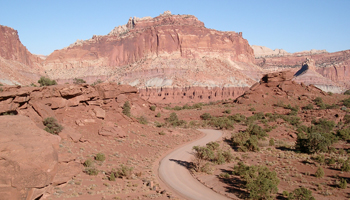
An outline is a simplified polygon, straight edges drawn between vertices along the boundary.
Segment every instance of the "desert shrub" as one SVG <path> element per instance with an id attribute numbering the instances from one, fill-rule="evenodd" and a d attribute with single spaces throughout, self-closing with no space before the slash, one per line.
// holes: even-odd
<path id="1" fill-rule="evenodd" d="M 252 151 L 258 151 L 260 150 L 258 146 L 258 137 L 255 135 L 251 135 L 251 136 L 246 142 L 244 145 L 247 149 L 247 150 Z"/>
<path id="2" fill-rule="evenodd" d="M 337 135 L 341 140 L 345 140 L 346 141 L 350 140 L 350 128 L 343 128 L 345 129 L 341 129 L 337 131 Z"/>
<path id="3" fill-rule="evenodd" d="M 156 110 L 156 106 L 155 105 L 151 105 L 150 108 L 150 110 L 155 111 Z"/>
<path id="4" fill-rule="evenodd" d="M 182 107 L 178 106 L 176 106 L 172 109 L 177 111 L 182 110 Z"/>
<path id="5" fill-rule="evenodd" d="M 0 86 L 4 86 L 4 85 L 0 83 Z"/>
<path id="6" fill-rule="evenodd" d="M 82 79 L 76 78 L 73 79 L 73 84 L 82 84 L 86 83 L 86 81 Z"/>
<path id="7" fill-rule="evenodd" d="M 319 121 L 312 121 L 312 122 L 315 126 L 308 127 L 310 128 L 309 132 L 314 131 L 324 132 L 328 132 L 332 131 L 335 126 L 336 125 L 334 121 L 323 119 L 319 119 Z"/>
<path id="8" fill-rule="evenodd" d="M 170 114 L 170 117 L 165 120 L 171 125 L 175 127 L 178 126 L 185 125 L 186 123 L 187 122 L 183 120 L 179 120 L 177 114 L 173 112 L 173 113 Z"/>
<path id="9" fill-rule="evenodd" d="M 322 153 L 321 155 L 319 155 L 315 157 L 315 161 L 321 164 L 324 164 L 325 162 L 325 157 Z"/>
<path id="10" fill-rule="evenodd" d="M 159 128 L 164 126 L 166 124 L 162 123 L 156 121 L 154 122 L 155 126 Z"/>
<path id="11" fill-rule="evenodd" d="M 110 180 L 108 181 L 115 181 L 116 179 L 115 174 L 116 173 L 112 172 L 111 173 L 108 179 Z"/>
<path id="12" fill-rule="evenodd" d="M 163 131 L 159 132 L 159 135 L 163 135 L 167 134 Z"/>
<path id="13" fill-rule="evenodd" d="M 205 113 L 203 114 L 199 117 L 203 120 L 208 120 L 212 118 L 212 117 L 209 113 Z"/>
<path id="14" fill-rule="evenodd" d="M 93 167 L 91 168 L 85 168 L 84 172 L 89 175 L 94 175 L 94 176 L 98 175 L 99 172 L 100 171 Z"/>
<path id="15" fill-rule="evenodd" d="M 288 115 L 279 115 L 278 117 L 282 119 L 292 125 L 295 126 L 299 125 L 301 122 L 300 123 L 300 118 L 296 116 Z"/>
<path id="16" fill-rule="evenodd" d="M 144 116 L 142 116 L 138 118 L 137 119 L 140 124 L 145 124 L 143 125 L 148 124 L 148 121 L 146 117 Z"/>
<path id="17" fill-rule="evenodd" d="M 315 175 L 317 178 L 321 178 L 324 177 L 324 171 L 322 167 L 319 167 L 315 173 Z"/>
<path id="18" fill-rule="evenodd" d="M 338 188 L 346 189 L 347 187 L 347 183 L 346 179 L 342 178 L 341 179 L 338 186 L 340 187 Z"/>
<path id="19" fill-rule="evenodd" d="M 283 191 L 282 194 L 284 197 L 288 197 L 289 196 L 289 192 L 287 191 Z"/>
<path id="20" fill-rule="evenodd" d="M 236 133 L 238 134 L 232 134 L 231 139 L 234 146 L 243 146 L 248 139 L 250 138 L 250 134 L 248 132 L 244 131 L 240 132 Z"/>
<path id="21" fill-rule="evenodd" d="M 336 164 L 335 163 L 335 159 L 333 157 L 329 159 L 327 159 L 327 164 L 330 165 Z"/>
<path id="22" fill-rule="evenodd" d="M 229 119 L 239 123 L 242 122 L 244 122 L 246 119 L 247 118 L 243 115 L 238 113 L 234 115 L 228 117 Z"/>
<path id="23" fill-rule="evenodd" d="M 41 87 L 44 86 L 57 85 L 57 82 L 54 80 L 52 80 L 49 78 L 43 76 L 38 80 L 38 84 L 39 83 Z"/>
<path id="24" fill-rule="evenodd" d="M 133 167 L 129 167 L 122 164 L 121 164 L 119 168 L 118 168 L 116 172 L 111 172 L 114 173 L 115 173 L 115 177 L 120 178 L 126 177 L 128 179 L 131 177 L 133 169 Z"/>
<path id="25" fill-rule="evenodd" d="M 246 129 L 246 133 L 247 131 L 250 135 L 254 135 L 258 137 L 258 139 L 260 139 L 267 136 L 266 132 L 263 128 L 256 124 L 252 124 Z"/>
<path id="26" fill-rule="evenodd" d="M 302 187 L 300 187 L 289 193 L 288 198 L 288 200 L 315 200 L 315 199 L 312 195 L 312 191 L 311 191 L 306 188 Z"/>
<path id="27" fill-rule="evenodd" d="M 102 153 L 98 153 L 97 155 L 96 153 L 95 160 L 100 161 L 104 161 L 105 159 L 105 155 Z"/>
<path id="28" fill-rule="evenodd" d="M 346 172 L 350 172 L 350 168 L 349 161 L 345 161 L 342 165 L 341 170 L 342 171 Z"/>
<path id="29" fill-rule="evenodd" d="M 195 171 L 199 172 L 203 172 L 208 171 L 203 169 L 205 166 L 206 161 L 214 161 L 215 156 L 214 151 L 206 147 L 202 146 L 195 146 L 192 148 L 194 151 L 194 159 L 195 157 L 193 164 L 193 168 L 194 166 Z M 209 167 L 208 165 L 207 167 Z"/>
<path id="30" fill-rule="evenodd" d="M 215 160 L 214 162 L 219 165 L 223 164 L 227 161 L 226 160 L 222 152 L 223 151 L 218 151 L 216 155 Z"/>
<path id="31" fill-rule="evenodd" d="M 232 129 L 234 128 L 233 123 L 234 123 L 233 121 L 226 117 L 212 117 L 209 122 L 209 125 L 211 125 L 219 129 Z"/>
<path id="32" fill-rule="evenodd" d="M 210 162 L 206 162 L 205 164 L 201 166 L 197 172 L 203 172 L 208 174 L 212 174 L 213 168 L 211 163 Z"/>
<path id="33" fill-rule="evenodd" d="M 307 135 L 300 133 L 298 134 L 296 144 L 296 149 L 304 153 L 312 153 L 327 152 L 329 151 L 329 147 L 335 142 L 336 142 L 336 137 L 331 133 L 310 132 L 308 132 Z"/>
<path id="34" fill-rule="evenodd" d="M 265 166 L 247 166 L 243 164 L 245 163 L 239 162 L 234 168 L 234 173 L 239 176 L 246 182 L 245 186 L 249 192 L 250 198 L 255 199 L 271 199 L 273 194 L 277 193 L 278 190 L 277 187 L 279 183 L 276 172 L 272 171 L 271 171 Z"/>
<path id="35" fill-rule="evenodd" d="M 252 107 L 252 108 L 249 109 L 249 111 L 256 111 L 256 109 Z"/>
<path id="36" fill-rule="evenodd" d="M 312 101 L 318 106 L 321 106 L 319 105 L 323 104 L 323 99 L 321 97 L 317 97 Z"/>
<path id="37" fill-rule="evenodd" d="M 46 127 L 45 126 L 44 130 L 52 134 L 56 134 L 56 135 L 62 131 L 63 130 L 63 126 L 60 125 L 54 117 L 49 117 L 45 119 L 44 119 L 43 123 Z"/>
<path id="38" fill-rule="evenodd" d="M 122 113 L 127 116 L 130 117 L 131 115 L 131 111 L 130 113 L 131 107 L 129 101 L 126 101 L 123 106 L 122 109 L 123 109 Z"/>
<path id="39" fill-rule="evenodd" d="M 346 90 L 344 93 L 344 95 L 350 95 L 350 90 Z"/>
<path id="40" fill-rule="evenodd" d="M 101 79 L 96 80 L 94 83 L 90 84 L 93 86 L 94 86 L 99 84 L 103 82 Z"/>
<path id="41" fill-rule="evenodd" d="M 85 160 L 86 161 L 82 164 L 86 167 L 92 167 L 93 165 L 93 161 L 90 159 L 89 159 Z"/>
<path id="42" fill-rule="evenodd" d="M 231 110 L 229 109 L 228 109 L 224 111 L 224 113 L 229 114 L 231 114 Z"/>
<path id="43" fill-rule="evenodd" d="M 342 101 L 344 106 L 348 107 L 349 109 L 350 105 L 350 98 L 346 99 L 345 99 Z"/>
<path id="44" fill-rule="evenodd" d="M 314 109 L 313 104 L 309 104 L 305 106 L 304 105 L 303 110 L 313 110 Z"/>
<path id="45" fill-rule="evenodd" d="M 228 149 L 227 151 L 225 151 L 222 153 L 224 157 L 226 162 L 229 163 L 233 161 L 234 160 L 234 156 L 232 154 Z"/>
<path id="46" fill-rule="evenodd" d="M 218 149 L 220 147 L 219 143 L 215 142 L 210 142 L 206 144 L 206 147 L 214 151 Z"/>
<path id="47" fill-rule="evenodd" d="M 160 118 L 161 117 L 161 113 L 159 112 L 158 112 L 155 117 Z"/>
<path id="48" fill-rule="evenodd" d="M 33 83 L 31 83 L 30 86 L 32 87 L 36 87 L 38 86 Z"/>
<path id="49" fill-rule="evenodd" d="M 346 114 L 343 118 L 343 120 L 344 124 L 349 124 L 350 122 L 350 115 Z"/>
<path id="50" fill-rule="evenodd" d="M 269 141 L 269 146 L 274 146 L 275 144 L 274 139 L 272 137 Z"/>
<path id="51" fill-rule="evenodd" d="M 260 112 L 259 113 L 255 113 L 255 114 L 251 116 L 246 118 L 246 121 L 245 121 L 247 125 L 254 123 L 256 120 L 264 120 L 265 118 L 265 117 L 264 113 Z"/>
<path id="52" fill-rule="evenodd" d="M 220 173 L 219 176 L 221 178 L 225 178 L 226 179 L 230 178 L 230 175 L 227 173 Z"/>

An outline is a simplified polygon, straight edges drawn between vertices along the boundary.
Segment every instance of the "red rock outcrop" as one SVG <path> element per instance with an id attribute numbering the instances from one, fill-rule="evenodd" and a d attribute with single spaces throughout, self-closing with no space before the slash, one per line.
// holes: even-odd
<path id="1" fill-rule="evenodd" d="M 137 116 L 150 110 L 148 102 L 140 98 L 137 89 L 131 86 L 105 83 L 92 86 L 87 84 L 77 85 L 59 85 L 47 87 L 39 87 L 3 86 L 0 95 L 0 195 L 0 199 L 35 199 L 39 196 L 52 194 L 52 188 L 66 183 L 82 171 L 82 162 L 79 158 L 67 153 L 66 149 L 57 147 L 68 143 L 75 144 L 88 141 L 87 135 L 117 138 L 126 137 L 127 133 L 119 124 L 128 124 L 134 120 L 122 114 L 122 106 L 126 101 L 130 101 L 132 115 Z M 53 135 L 44 131 L 43 119 L 54 116 L 65 129 L 57 135 Z M 62 138 L 63 143 L 59 143 Z"/>
<path id="2" fill-rule="evenodd" d="M 35 125 L 28 117 L 18 115 L 16 116 L 0 116 L 0 183 L 0 199 L 6 200 L 13 199 L 35 199 L 39 197 L 49 190 L 58 170 L 58 154 L 57 150 L 60 139 L 59 137 L 48 133 Z"/>
<path id="3" fill-rule="evenodd" d="M 18 32 L 12 28 L 0 25 L 0 83 L 8 85 L 21 84 L 26 84 L 35 83 L 40 77 L 40 75 L 44 73 L 43 69 L 41 68 L 41 64 L 42 59 L 36 56 L 31 54 L 21 42 L 19 39 Z"/>
<path id="4" fill-rule="evenodd" d="M 309 53 L 305 54 L 294 54 L 281 56 L 271 57 L 262 57 L 254 59 L 256 64 L 266 70 L 271 71 L 279 71 L 283 70 L 290 69 L 296 72 L 306 59 L 310 59 L 314 60 L 315 64 L 315 71 L 327 79 L 322 79 L 324 80 L 329 79 L 326 83 L 314 82 L 311 84 L 323 85 L 327 85 L 329 81 L 336 83 L 336 87 L 340 86 L 344 88 L 350 88 L 350 50 L 344 50 L 346 51 L 333 52 L 335 53 L 320 52 L 313 54 Z M 317 77 L 314 78 L 317 79 Z"/>
<path id="5" fill-rule="evenodd" d="M 202 22 L 192 15 L 171 15 L 168 11 L 155 18 L 148 17 L 142 18 L 130 18 L 127 24 L 116 28 L 107 35 L 103 36 L 94 36 L 90 39 L 85 41 L 78 41 L 69 47 L 53 52 L 44 62 L 44 66 L 48 75 L 62 83 L 69 82 L 75 78 L 87 78 L 88 83 L 92 83 L 98 79 L 132 85 L 139 88 L 152 87 L 187 87 L 191 86 L 206 87 L 249 87 L 259 79 L 262 73 L 260 68 L 253 64 L 254 58 L 253 51 L 241 33 L 231 32 L 224 32 L 206 28 Z"/>
<path id="6" fill-rule="evenodd" d="M 270 105 L 284 100 L 289 101 L 296 101 L 302 99 L 306 99 L 311 100 L 318 96 L 328 95 L 320 89 L 312 85 L 307 86 L 303 83 L 298 83 L 293 80 L 294 76 L 294 72 L 290 71 L 281 71 L 267 74 L 263 76 L 259 83 L 257 83 L 253 86 L 241 96 L 234 100 L 238 103 L 246 104 L 255 103 L 261 103 L 259 104 L 269 103 Z"/>

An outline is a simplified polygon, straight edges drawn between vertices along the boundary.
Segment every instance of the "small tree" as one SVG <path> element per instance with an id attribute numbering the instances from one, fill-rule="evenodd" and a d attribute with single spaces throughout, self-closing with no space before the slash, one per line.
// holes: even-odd
<path id="1" fill-rule="evenodd" d="M 47 78 L 43 76 L 38 80 L 38 84 L 39 83 L 41 87 L 44 86 L 57 85 L 57 82 L 54 80 L 49 79 L 51 78 Z"/>
<path id="2" fill-rule="evenodd" d="M 346 189 L 347 187 L 347 183 L 346 179 L 342 178 L 341 179 L 339 183 L 339 187 L 343 189 Z"/>
<path id="3" fill-rule="evenodd" d="M 312 196 L 312 192 L 306 188 L 302 187 L 300 188 L 298 188 L 294 190 L 295 191 L 289 193 L 288 200 L 314 200 L 316 199 Z"/>
<path id="4" fill-rule="evenodd" d="M 123 109 L 122 113 L 127 116 L 130 117 L 131 115 L 130 109 L 131 111 L 131 109 L 129 101 L 126 101 L 123 106 L 122 109 Z"/>

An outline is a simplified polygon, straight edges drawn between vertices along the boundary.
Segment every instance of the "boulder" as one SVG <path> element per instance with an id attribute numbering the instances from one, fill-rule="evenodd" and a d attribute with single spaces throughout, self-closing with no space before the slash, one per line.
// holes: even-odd
<path id="1" fill-rule="evenodd" d="M 38 197 L 48 190 L 58 170 L 58 155 L 57 150 L 60 139 L 59 137 L 48 133 L 43 130 L 38 128 L 28 117 L 18 115 L 14 116 L 0 116 L 0 197 L 12 197 L 21 196 L 21 199 L 34 199 Z"/>
<path id="2" fill-rule="evenodd" d="M 106 113 L 105 110 L 101 109 L 103 108 L 98 107 L 94 107 L 93 110 L 93 111 L 95 114 L 97 118 L 104 119 L 106 117 Z"/>

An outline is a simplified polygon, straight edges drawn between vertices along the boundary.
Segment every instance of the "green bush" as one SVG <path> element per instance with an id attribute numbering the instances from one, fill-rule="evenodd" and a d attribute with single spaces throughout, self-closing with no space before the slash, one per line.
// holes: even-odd
<path id="1" fill-rule="evenodd" d="M 96 80 L 94 83 L 90 84 L 93 86 L 94 86 L 99 84 L 103 82 L 101 79 Z"/>
<path id="2" fill-rule="evenodd" d="M 216 157 L 214 162 L 219 165 L 223 164 L 227 161 L 226 160 L 222 152 L 220 151 L 218 151 L 216 155 Z"/>
<path id="3" fill-rule="evenodd" d="M 338 186 L 343 189 L 346 189 L 347 187 L 347 183 L 346 179 L 342 178 L 341 179 Z"/>
<path id="4" fill-rule="evenodd" d="M 231 114 L 231 110 L 229 109 L 228 109 L 224 111 L 224 113 L 229 114 Z"/>
<path id="5" fill-rule="evenodd" d="M 115 177 L 121 178 L 126 177 L 128 180 L 131 177 L 133 169 L 133 167 L 129 167 L 122 164 L 121 164 L 119 168 L 118 168 L 116 173 L 115 171 Z"/>
<path id="6" fill-rule="evenodd" d="M 86 161 L 82 164 L 86 167 L 92 167 L 93 165 L 93 161 L 90 159 L 89 159 L 85 160 Z"/>
<path id="7" fill-rule="evenodd" d="M 104 161 L 105 159 L 105 155 L 102 153 L 98 153 L 97 155 L 96 153 L 95 160 L 100 161 Z"/>
<path id="8" fill-rule="evenodd" d="M 350 106 L 350 98 L 346 99 L 345 99 L 342 101 L 344 105 L 345 106 L 349 108 Z"/>
<path id="9" fill-rule="evenodd" d="M 170 114 L 170 117 L 165 120 L 171 125 L 175 127 L 178 126 L 185 125 L 186 123 L 187 122 L 183 120 L 179 120 L 177 114 L 173 112 L 173 113 Z"/>
<path id="10" fill-rule="evenodd" d="M 317 178 L 321 178 L 324 177 L 324 169 L 323 171 L 322 167 L 319 167 L 315 173 L 315 175 Z"/>
<path id="11" fill-rule="evenodd" d="M 161 113 L 159 112 L 158 112 L 155 117 L 160 118 L 161 117 Z"/>
<path id="12" fill-rule="evenodd" d="M 111 181 L 115 181 L 116 179 L 114 171 L 113 173 L 112 171 L 109 177 L 110 182 Z"/>
<path id="13" fill-rule="evenodd" d="M 346 90 L 344 93 L 344 95 L 350 95 L 350 90 Z"/>
<path id="14" fill-rule="evenodd" d="M 208 120 L 212 118 L 212 117 L 209 113 L 205 113 L 203 114 L 199 117 L 203 120 Z"/>
<path id="15" fill-rule="evenodd" d="M 299 133 L 297 137 L 296 148 L 298 150 L 304 153 L 311 153 L 328 152 L 331 145 L 335 142 L 336 142 L 336 137 L 331 133 L 330 133 L 309 132 L 308 132 L 306 136 L 302 133 Z"/>
<path id="16" fill-rule="evenodd" d="M 337 136 L 342 140 L 349 141 L 350 139 L 350 128 L 344 128 L 346 129 L 341 129 L 337 131 Z"/>
<path id="17" fill-rule="evenodd" d="M 226 151 L 225 152 L 224 150 L 223 155 L 225 159 L 225 162 L 229 163 L 233 161 L 234 159 L 234 157 L 229 150 Z"/>
<path id="18" fill-rule="evenodd" d="M 131 115 L 131 111 L 130 113 L 131 107 L 129 101 L 126 101 L 123 106 L 122 109 L 123 109 L 122 113 L 127 116 L 130 117 Z"/>
<path id="19" fill-rule="evenodd" d="M 272 137 L 269 141 L 269 146 L 274 146 L 275 144 L 274 139 Z"/>
<path id="20" fill-rule="evenodd" d="M 344 124 L 349 124 L 350 122 L 350 115 L 346 114 L 343 118 L 343 120 Z"/>
<path id="21" fill-rule="evenodd" d="M 76 78 L 73 79 L 73 84 L 82 84 L 86 83 L 86 81 L 82 79 Z"/>
<path id="22" fill-rule="evenodd" d="M 232 129 L 234 128 L 233 123 L 234 123 L 233 121 L 226 117 L 212 117 L 209 122 L 209 125 L 211 125 L 219 129 Z"/>
<path id="23" fill-rule="evenodd" d="M 206 147 L 214 151 L 218 149 L 220 147 L 219 143 L 215 142 L 210 142 L 206 144 Z"/>
<path id="24" fill-rule="evenodd" d="M 100 171 L 95 168 L 85 168 L 84 172 L 88 174 L 89 175 L 94 175 L 94 176 L 98 175 L 99 172 Z"/>
<path id="25" fill-rule="evenodd" d="M 140 116 L 142 117 L 137 118 L 139 123 L 141 124 L 145 124 L 143 125 L 148 124 L 148 121 L 146 117 L 144 116 Z"/>
<path id="26" fill-rule="evenodd" d="M 156 110 L 156 106 L 155 105 L 151 105 L 150 108 L 150 110 L 155 111 Z"/>
<path id="27" fill-rule="evenodd" d="M 246 130 L 250 135 L 254 135 L 257 136 L 258 139 L 260 139 L 269 135 L 266 134 L 266 132 L 263 128 L 256 124 L 251 124 Z"/>
<path id="28" fill-rule="evenodd" d="M 349 161 L 345 161 L 342 165 L 341 170 L 342 171 L 346 172 L 350 172 L 350 168 Z"/>
<path id="29" fill-rule="evenodd" d="M 62 131 L 63 130 L 63 126 L 60 125 L 54 117 L 49 117 L 45 119 L 44 119 L 43 123 L 46 127 L 45 126 L 44 130 L 52 134 L 56 134 L 56 135 Z"/>
<path id="30" fill-rule="evenodd" d="M 229 119 L 239 123 L 242 122 L 244 122 L 246 119 L 247 118 L 243 115 L 238 113 L 234 115 L 228 117 Z"/>
<path id="31" fill-rule="evenodd" d="M 314 109 L 313 104 L 309 104 L 305 106 L 304 105 L 303 110 L 313 110 Z"/>
<path id="32" fill-rule="evenodd" d="M 246 183 L 245 187 L 246 187 L 249 192 L 250 196 L 250 198 L 255 199 L 271 199 L 273 194 L 277 193 L 278 190 L 277 187 L 279 183 L 276 172 L 272 171 L 271 171 L 265 166 L 247 166 L 243 164 L 245 163 L 239 162 L 234 168 L 234 174 L 239 175 Z"/>
<path id="33" fill-rule="evenodd" d="M 315 199 L 312 195 L 312 191 L 308 190 L 307 188 L 301 187 L 294 190 L 294 191 L 289 193 L 288 200 L 315 200 Z"/>
<path id="34" fill-rule="evenodd" d="M 41 88 L 42 86 L 46 86 L 57 85 L 57 82 L 54 80 L 52 80 L 43 76 L 38 80 L 39 85 L 40 83 Z"/>

